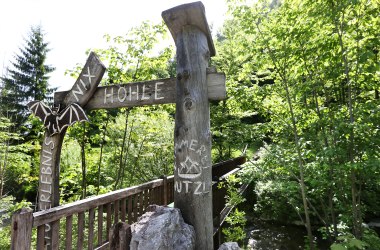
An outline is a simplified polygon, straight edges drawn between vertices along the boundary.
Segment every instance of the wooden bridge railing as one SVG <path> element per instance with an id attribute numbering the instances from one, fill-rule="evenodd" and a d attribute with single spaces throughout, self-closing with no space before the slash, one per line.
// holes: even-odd
<path id="1" fill-rule="evenodd" d="M 111 227 L 120 221 L 130 224 L 136 222 L 138 217 L 145 213 L 145 209 L 151 204 L 164 205 L 168 205 L 174 201 L 174 176 L 169 176 L 139 185 L 119 190 L 56 207 L 44 211 L 34 212 L 24 209 L 17 213 L 12 218 L 12 249 L 18 250 L 31 249 L 32 245 L 31 236 L 33 230 L 37 230 L 37 240 L 35 250 L 45 249 L 45 232 L 55 225 L 61 226 L 61 231 L 62 235 L 57 235 L 47 242 L 52 242 L 51 249 L 59 249 L 60 247 L 66 249 L 109 249 L 109 238 Z M 234 159 L 213 165 L 212 172 L 215 181 L 213 191 L 214 200 L 213 198 L 214 207 L 213 214 L 216 230 L 220 227 L 220 222 L 225 219 L 220 217 L 225 208 L 225 190 L 218 190 L 215 186 L 219 180 L 223 180 L 223 175 L 235 172 L 239 165 L 245 163 L 245 157 L 240 157 Z"/>
<path id="2" fill-rule="evenodd" d="M 44 225 L 65 222 L 64 234 L 51 240 L 52 244 L 52 249 L 59 249 L 59 242 L 63 240 L 65 249 L 107 249 L 109 244 L 108 239 L 110 230 L 113 225 L 120 221 L 126 222 L 130 224 L 137 221 L 137 218 L 145 212 L 146 207 L 152 204 L 164 205 L 173 202 L 173 197 L 174 187 L 173 183 L 174 177 L 170 176 L 139 185 L 119 190 L 56 207 L 43 211 L 33 213 L 24 211 L 12 217 L 12 249 L 31 249 L 31 241 L 25 242 L 32 233 L 32 227 L 37 229 L 37 241 L 36 249 L 45 249 L 45 230 L 49 230 Z M 27 229 L 23 229 L 23 225 L 34 225 Z"/>

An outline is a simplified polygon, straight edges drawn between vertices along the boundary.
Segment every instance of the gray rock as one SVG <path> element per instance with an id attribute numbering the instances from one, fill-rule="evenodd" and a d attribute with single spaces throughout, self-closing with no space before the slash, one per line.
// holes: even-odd
<path id="1" fill-rule="evenodd" d="M 221 245 L 220 246 L 218 250 L 239 250 L 241 249 L 236 242 L 226 242 Z"/>
<path id="2" fill-rule="evenodd" d="M 159 250 L 174 249 L 182 250 L 193 249 L 195 248 L 195 232 L 193 227 L 185 223 L 179 209 L 166 207 L 155 205 L 148 206 L 147 212 L 138 219 L 138 221 L 131 226 L 132 236 L 130 246 L 130 250 L 140 250 L 155 249 Z"/>

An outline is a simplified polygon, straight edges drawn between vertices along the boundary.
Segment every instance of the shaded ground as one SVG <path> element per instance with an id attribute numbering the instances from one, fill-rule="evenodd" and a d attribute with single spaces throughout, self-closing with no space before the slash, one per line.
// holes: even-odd
<path id="1" fill-rule="evenodd" d="M 255 250 L 290 250 L 305 249 L 305 241 L 307 234 L 306 230 L 304 226 L 290 225 L 285 225 L 275 221 L 269 221 L 257 219 L 253 214 L 249 214 L 247 217 L 246 231 L 247 237 L 246 245 L 248 249 Z M 317 232 L 314 232 L 315 239 L 317 243 L 317 249 L 323 250 L 326 249 L 330 249 L 327 241 L 322 239 L 321 235 Z"/>
<path id="2" fill-rule="evenodd" d="M 304 237 L 306 234 L 305 230 L 303 227 L 288 225 L 280 225 L 276 223 L 267 221 L 253 220 L 255 221 L 249 221 L 246 229 L 248 238 L 249 237 L 247 245 L 248 249 L 259 250 L 277 249 L 280 250 L 289 250 L 304 249 Z"/>

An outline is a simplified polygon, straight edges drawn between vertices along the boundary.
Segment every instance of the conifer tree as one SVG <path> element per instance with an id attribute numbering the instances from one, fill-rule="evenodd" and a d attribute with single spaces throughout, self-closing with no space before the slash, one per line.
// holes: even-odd
<path id="1" fill-rule="evenodd" d="M 50 101 L 53 90 L 48 83 L 49 78 L 48 74 L 55 70 L 53 67 L 45 64 L 47 54 L 50 50 L 48 48 L 48 43 L 44 41 L 44 34 L 41 26 L 32 27 L 25 41 L 24 47 L 20 48 L 19 54 L 14 55 L 14 60 L 10 62 L 10 66 L 8 66 L 6 74 L 2 77 L 0 77 L 1 87 L 1 113 L 11 119 L 11 120 L 19 130 L 28 118 L 27 103 L 33 100 L 39 100 Z"/>

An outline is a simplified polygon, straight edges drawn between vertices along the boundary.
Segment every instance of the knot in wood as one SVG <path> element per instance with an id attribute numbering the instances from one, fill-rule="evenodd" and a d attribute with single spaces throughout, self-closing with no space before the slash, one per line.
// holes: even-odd
<path id="1" fill-rule="evenodd" d="M 177 80 L 180 80 L 178 81 L 182 80 L 182 75 L 183 74 L 179 73 L 177 75 Z"/>
<path id="2" fill-rule="evenodd" d="M 187 79 L 190 77 L 190 73 L 189 70 L 184 70 L 183 72 L 183 76 L 186 80 Z"/>
<path id="3" fill-rule="evenodd" d="M 194 101 L 190 98 L 186 98 L 184 101 L 184 105 L 187 110 L 189 110 L 193 109 L 194 105 Z"/>

